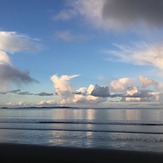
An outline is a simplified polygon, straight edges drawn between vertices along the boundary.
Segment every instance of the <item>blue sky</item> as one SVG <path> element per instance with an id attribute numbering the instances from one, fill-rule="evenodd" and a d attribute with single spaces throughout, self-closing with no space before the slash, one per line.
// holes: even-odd
<path id="1" fill-rule="evenodd" d="M 162 37 L 163 31 L 163 2 L 160 0 L 156 1 L 152 0 L 120 0 L 74 0 L 70 1 L 66 0 L 40 0 L 36 1 L 30 0 L 26 1 L 18 0 L 1 0 L 0 11 L 0 90 L 0 102 L 1 106 L 17 107 L 18 106 L 45 106 L 66 105 L 84 107 L 118 107 L 124 105 L 124 107 L 147 107 L 155 105 L 162 107 L 163 89 L 163 41 Z"/>

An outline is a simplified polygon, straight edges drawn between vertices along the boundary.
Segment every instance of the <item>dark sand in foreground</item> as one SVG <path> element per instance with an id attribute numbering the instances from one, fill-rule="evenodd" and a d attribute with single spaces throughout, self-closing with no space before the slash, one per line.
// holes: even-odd
<path id="1" fill-rule="evenodd" d="M 12 144 L 6 144 L 2 143 L 1 145 L 0 143 L 0 163 L 15 163 L 13 162 L 20 163 L 18 162 L 25 163 L 33 163 L 37 162 L 44 163 L 59 163 L 72 162 L 70 163 L 77 162 L 75 163 L 81 162 L 85 163 L 90 162 L 96 163 L 96 162 L 100 163 L 111 162 L 115 163 L 118 162 L 118 163 L 122 162 L 129 163 L 127 162 L 134 163 L 143 163 L 147 162 L 148 163 L 152 163 L 150 162 L 156 163 L 158 162 L 163 163 L 163 153 L 149 152 L 144 152 L 124 151 L 120 150 L 104 149 L 88 149 L 78 148 L 60 147 L 48 146 L 38 145 L 34 145 Z"/>

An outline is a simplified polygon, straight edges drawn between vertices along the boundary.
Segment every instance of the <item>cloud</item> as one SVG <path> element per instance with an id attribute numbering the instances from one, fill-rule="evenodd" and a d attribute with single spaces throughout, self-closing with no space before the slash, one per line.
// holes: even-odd
<path id="1" fill-rule="evenodd" d="M 0 39 L 1 37 L 0 44 L 0 50 L 3 51 L 10 53 L 14 53 L 22 51 L 30 51 L 34 52 L 39 50 L 39 44 L 37 39 L 32 39 L 29 37 L 28 36 L 19 34 L 15 32 L 12 32 L 0 31 Z"/>
<path id="2" fill-rule="evenodd" d="M 163 4 L 162 0 L 156 0 L 158 1 L 152 0 L 120 0 L 122 1 L 116 0 L 74 0 L 70 2 L 70 3 L 75 14 L 74 13 L 73 17 L 78 15 L 79 16 L 87 22 L 93 26 L 95 26 L 99 28 L 108 29 L 122 29 L 130 27 L 136 28 L 134 27 L 138 26 L 153 27 L 163 27 Z M 66 18 L 67 21 L 71 16 L 72 19 L 72 15 L 67 12 L 63 11 L 60 14 L 60 18 Z M 65 16 L 68 15 L 67 17 Z"/>
<path id="3" fill-rule="evenodd" d="M 10 101 L 6 103 L 5 106 L 10 107 L 24 107 L 28 106 L 28 104 L 22 101 L 16 102 L 12 102 Z"/>
<path id="4" fill-rule="evenodd" d="M 23 95 L 27 96 L 25 95 L 31 96 L 29 95 L 38 96 L 53 96 L 54 94 L 53 93 L 43 92 L 38 93 L 34 93 L 27 91 L 22 91 L 19 89 L 14 89 L 16 90 L 12 90 L 1 92 L 0 93 L 0 94 L 4 95 L 9 94 L 15 94 L 25 96 Z"/>
<path id="5" fill-rule="evenodd" d="M 89 36 L 78 34 L 80 35 L 76 34 L 75 34 L 68 30 L 63 30 L 65 31 L 58 31 L 56 32 L 54 37 L 59 40 L 66 41 L 66 42 L 77 41 L 85 41 L 89 39 Z"/>
<path id="6" fill-rule="evenodd" d="M 53 100 L 44 100 L 40 101 L 37 105 L 42 106 L 50 106 L 48 105 L 52 106 L 56 105 L 56 102 Z"/>
<path id="7" fill-rule="evenodd" d="M 81 103 L 90 104 L 88 103 L 92 103 L 96 104 L 94 103 L 98 103 L 102 100 L 98 97 L 96 97 L 99 95 L 100 95 L 97 91 L 95 92 L 96 94 L 97 96 L 93 96 L 95 95 L 92 95 L 92 93 L 96 86 L 95 86 L 92 84 L 91 83 L 88 87 L 88 88 L 83 87 L 79 88 L 76 92 L 78 92 L 74 95 L 73 100 L 73 102 L 81 104 Z"/>
<path id="8" fill-rule="evenodd" d="M 141 83 L 142 83 L 143 87 L 146 87 L 152 85 L 158 86 L 160 84 L 154 80 L 150 79 L 146 77 L 141 76 L 138 78 Z"/>
<path id="9" fill-rule="evenodd" d="M 140 42 L 132 46 L 130 46 L 114 45 L 119 49 L 111 51 L 106 51 L 106 53 L 108 53 L 110 57 L 112 56 L 116 57 L 116 62 L 118 58 L 120 62 L 123 62 L 130 63 L 138 65 L 150 65 L 158 68 L 162 70 L 163 70 L 163 48 L 162 44 L 159 44 L 151 45 L 144 42 Z"/>
<path id="10" fill-rule="evenodd" d="M 94 25 L 98 27 L 105 27 L 106 25 L 104 21 L 103 20 L 102 12 L 104 4 L 104 0 L 79 0 L 71 2 L 72 6 L 73 6 L 74 10 L 76 10 L 78 14 L 78 16 L 82 16 L 80 17 L 85 19 L 84 20 L 88 22 L 94 26 Z"/>
<path id="11" fill-rule="evenodd" d="M 70 76 L 66 75 L 62 75 L 60 78 L 58 75 L 54 75 L 52 76 L 51 77 L 51 81 L 53 82 L 57 95 L 61 97 L 62 101 L 61 100 L 61 104 L 70 103 L 72 102 L 73 97 L 73 93 L 74 91 L 70 83 L 68 82 L 74 78 L 78 77 L 80 75 L 74 75 Z"/>
<path id="12" fill-rule="evenodd" d="M 96 97 L 92 95 L 91 94 L 95 87 L 95 86 L 91 84 L 87 87 L 89 88 L 82 87 L 77 90 L 74 90 L 72 85 L 70 84 L 70 80 L 71 80 L 79 76 L 80 75 L 74 75 L 70 76 L 66 75 L 63 75 L 59 77 L 58 75 L 54 75 L 51 77 L 51 81 L 53 82 L 55 89 L 56 94 L 58 95 L 60 99 L 59 104 L 63 105 L 67 105 L 67 104 L 71 105 L 78 104 L 98 103 L 103 100 L 98 97 Z M 101 93 L 103 92 L 98 92 Z M 102 87 L 101 88 L 102 90 Z"/>
<path id="13" fill-rule="evenodd" d="M 53 17 L 53 20 L 56 21 L 66 21 L 70 20 L 75 17 L 76 17 L 77 13 L 76 10 L 70 9 L 65 9 L 61 11 Z"/>
<path id="14" fill-rule="evenodd" d="M 151 101 L 159 101 L 160 92 L 158 92 L 158 89 L 161 88 L 161 83 L 159 83 L 151 79 L 141 76 L 137 79 L 126 78 L 122 78 L 115 80 L 111 81 L 110 86 L 111 94 L 110 92 L 110 97 L 114 98 L 115 97 L 120 97 L 122 101 L 130 102 Z M 156 86 L 150 90 L 151 89 L 149 89 L 151 85 L 152 85 Z M 143 87 L 139 86 L 142 85 Z M 115 91 L 116 93 L 116 94 L 114 93 Z"/>
<path id="15" fill-rule="evenodd" d="M 5 90 L 9 88 L 11 85 L 11 83 L 13 83 L 17 85 L 24 84 L 32 83 L 34 82 L 36 83 L 37 81 L 31 77 L 30 78 L 29 72 L 26 71 L 26 72 L 21 71 L 14 67 L 13 66 L 9 58 L 5 52 L 1 51 L 0 52 L 0 78 L 1 84 L 0 88 L 1 90 Z"/>
<path id="16" fill-rule="evenodd" d="M 54 94 L 53 93 L 41 92 L 37 94 L 34 95 L 43 96 L 53 96 Z"/>
<path id="17" fill-rule="evenodd" d="M 152 91 L 148 90 L 138 90 L 140 89 L 136 86 L 131 87 L 133 88 L 127 90 L 127 94 L 124 99 L 125 99 L 125 101 L 129 102 L 133 101 L 132 102 L 136 101 L 134 102 L 147 101 L 155 101 L 157 100 L 155 95 L 154 95 Z"/>
<path id="18" fill-rule="evenodd" d="M 17 90 L 12 90 L 6 93 L 12 93 L 17 94 L 22 91 L 19 89 L 15 89 Z"/>
<path id="19" fill-rule="evenodd" d="M 109 87 L 107 86 L 103 87 L 96 84 L 92 92 L 91 91 L 91 95 L 98 97 L 109 97 L 110 95 Z"/>
<path id="20" fill-rule="evenodd" d="M 5 52 L 0 50 L 0 64 L 3 65 L 7 65 L 12 66 L 12 63 L 9 57 Z"/>
<path id="21" fill-rule="evenodd" d="M 12 84 L 18 85 L 23 84 L 33 83 L 37 83 L 38 81 L 31 77 L 28 71 L 22 71 L 14 67 L 14 66 L 7 52 L 10 53 L 14 53 L 22 51 L 34 51 L 38 50 L 39 46 L 37 40 L 29 38 L 28 36 L 18 34 L 15 32 L 10 32 L 0 31 L 0 73 L 0 81 L 1 83 L 0 90 L 6 90 L 11 88 Z"/>
<path id="22" fill-rule="evenodd" d="M 161 0 L 136 0 L 105 0 L 105 1 L 102 12 L 104 20 L 108 21 L 108 23 L 112 23 L 112 26 L 119 27 L 130 26 L 137 25 L 140 23 L 147 25 L 145 26 L 163 27 L 163 1 Z"/>
<path id="23" fill-rule="evenodd" d="M 127 78 L 121 78 L 116 80 L 112 80 L 110 84 L 110 87 L 112 91 L 118 93 L 122 93 L 126 92 L 126 90 L 127 88 L 132 86 L 133 84 L 133 80 L 131 78 L 125 77 Z"/>
<path id="24" fill-rule="evenodd" d="M 64 75 L 59 77 L 58 75 L 53 75 L 51 78 L 55 88 L 55 91 L 59 98 L 59 100 L 58 104 L 61 105 L 91 105 L 101 105 L 107 102 L 117 100 L 115 101 L 130 102 L 159 102 L 161 97 L 161 92 L 158 91 L 158 88 L 161 88 L 162 84 L 161 83 L 157 83 L 155 87 L 151 87 L 151 85 L 156 84 L 154 80 L 141 76 L 138 78 L 128 78 L 128 77 L 115 80 L 111 81 L 107 86 L 101 86 L 97 84 L 95 85 L 91 84 L 87 87 L 81 87 L 78 89 L 76 91 L 70 83 L 70 79 L 71 80 L 75 78 L 80 75 L 71 75 L 73 76 Z"/>

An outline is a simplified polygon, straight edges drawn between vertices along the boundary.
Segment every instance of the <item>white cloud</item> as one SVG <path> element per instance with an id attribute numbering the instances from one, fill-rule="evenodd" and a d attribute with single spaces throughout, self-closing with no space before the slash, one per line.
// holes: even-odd
<path id="1" fill-rule="evenodd" d="M 0 50 L 3 51 L 11 53 L 14 53 L 22 51 L 35 51 L 39 50 L 39 47 L 38 40 L 34 39 L 32 39 L 29 37 L 28 36 L 19 34 L 15 32 L 12 32 L 0 31 Z"/>
<path id="2" fill-rule="evenodd" d="M 0 64 L 3 65 L 7 65 L 12 66 L 12 63 L 9 57 L 4 51 L 0 51 Z"/>
<path id="3" fill-rule="evenodd" d="M 53 20 L 56 21 L 66 21 L 70 20 L 76 16 L 77 15 L 76 10 L 70 9 L 65 9 L 61 11 L 53 17 Z"/>
<path id="4" fill-rule="evenodd" d="M 91 95 L 91 94 L 95 87 L 93 84 L 90 84 L 87 89 L 87 94 L 90 95 Z"/>
<path id="5" fill-rule="evenodd" d="M 137 79 L 128 78 L 128 77 L 115 80 L 111 81 L 109 85 L 107 86 L 103 86 L 90 84 L 88 87 L 82 87 L 76 90 L 74 90 L 73 86 L 69 83 L 71 82 L 69 81 L 80 75 L 73 75 L 71 76 L 65 75 L 58 77 L 58 75 L 52 75 L 51 79 L 54 85 L 56 94 L 59 96 L 59 100 L 58 104 L 63 105 L 77 105 L 81 106 L 92 105 L 101 105 L 108 102 L 109 101 L 114 101 L 114 99 L 119 100 L 117 101 L 134 102 L 159 102 L 161 97 L 161 93 L 158 90 L 158 86 L 162 87 L 160 82 L 157 87 L 152 87 L 152 90 L 148 89 L 151 85 L 155 84 L 154 80 L 147 78 L 146 78 L 142 76 Z M 146 86 L 145 87 L 140 85 L 144 84 Z"/>
<path id="6" fill-rule="evenodd" d="M 68 42 L 75 41 L 85 41 L 89 39 L 89 37 L 88 36 L 79 34 L 80 35 L 76 34 L 75 34 L 68 30 L 63 30 L 65 31 L 58 31 L 56 32 L 54 37 L 57 39 Z"/>
<path id="7" fill-rule="evenodd" d="M 12 102 L 10 101 L 6 103 L 5 106 L 10 107 L 24 107 L 28 106 L 28 104 L 22 101 L 16 102 Z"/>
<path id="8" fill-rule="evenodd" d="M 92 103 L 98 103 L 103 101 L 103 99 L 98 97 L 96 97 L 92 95 L 91 94 L 95 87 L 95 86 L 91 84 L 87 87 L 89 88 L 82 87 L 77 90 L 74 90 L 71 84 L 70 85 L 70 80 L 79 76 L 80 75 L 73 75 L 71 76 L 65 75 L 60 76 L 62 77 L 58 77 L 58 75 L 53 75 L 51 78 L 52 81 L 54 85 L 56 94 L 60 97 L 59 105 L 71 105 L 78 104 L 82 105 Z"/>
<path id="9" fill-rule="evenodd" d="M 133 80 L 130 78 L 129 78 L 125 77 L 127 78 L 122 78 L 115 80 L 111 81 L 110 86 L 112 91 L 118 93 L 125 93 L 127 88 L 132 86 L 133 84 Z"/>
<path id="10" fill-rule="evenodd" d="M 113 56 L 120 60 L 118 61 L 125 62 L 130 64 L 145 65 L 150 65 L 158 68 L 162 70 L 163 70 L 163 48 L 162 44 L 152 45 L 146 44 L 148 43 L 141 42 L 139 43 L 138 43 L 133 46 L 128 46 L 114 45 L 119 49 L 112 51 L 106 51 L 106 53 L 108 53 L 110 57 Z"/>
<path id="11" fill-rule="evenodd" d="M 141 83 L 142 83 L 143 87 L 146 87 L 152 85 L 158 86 L 160 84 L 154 80 L 150 79 L 146 77 L 141 76 L 138 78 Z"/>
<path id="12" fill-rule="evenodd" d="M 104 0 L 76 0 L 78 1 L 73 1 L 75 2 L 71 5 L 73 5 L 74 9 L 76 9 L 77 13 L 79 13 L 85 20 L 93 25 L 96 25 L 98 27 L 105 27 L 106 25 L 104 21 L 103 20 L 102 16 L 102 12 L 104 4 Z"/>
<path id="13" fill-rule="evenodd" d="M 39 104 L 36 105 L 43 106 L 47 106 L 52 105 L 52 106 L 56 105 L 56 101 L 54 100 L 43 100 L 37 103 Z"/>
<path id="14" fill-rule="evenodd" d="M 59 95 L 61 98 L 62 99 L 60 103 L 63 104 L 67 103 L 71 103 L 74 95 L 73 94 L 74 91 L 70 83 L 69 82 L 70 80 L 79 76 L 80 75 L 74 75 L 70 76 L 66 75 L 63 75 L 60 77 L 56 75 L 52 75 L 54 76 L 51 76 L 51 81 L 53 82 L 57 95 Z"/>
<path id="15" fill-rule="evenodd" d="M 70 41 L 74 40 L 74 36 L 69 32 L 71 31 L 59 31 L 55 33 L 55 38 L 65 41 Z"/>

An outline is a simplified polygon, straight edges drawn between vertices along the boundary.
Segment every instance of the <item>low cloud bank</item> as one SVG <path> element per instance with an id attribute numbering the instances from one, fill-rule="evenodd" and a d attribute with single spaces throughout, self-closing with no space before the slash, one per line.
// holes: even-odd
<path id="1" fill-rule="evenodd" d="M 121 78 L 110 82 L 109 85 L 105 86 L 95 85 L 91 84 L 87 87 L 82 87 L 75 91 L 73 87 L 70 83 L 71 80 L 79 76 L 80 75 L 74 75 L 70 76 L 66 75 L 61 76 L 53 75 L 51 78 L 55 88 L 55 93 L 60 99 L 59 104 L 63 105 L 70 104 L 94 104 L 96 105 L 107 102 L 112 101 L 111 99 L 118 99 L 119 101 L 130 102 L 159 102 L 162 98 L 161 87 L 161 83 L 159 83 L 153 80 L 146 77 L 141 76 L 137 79 L 125 78 Z"/>

